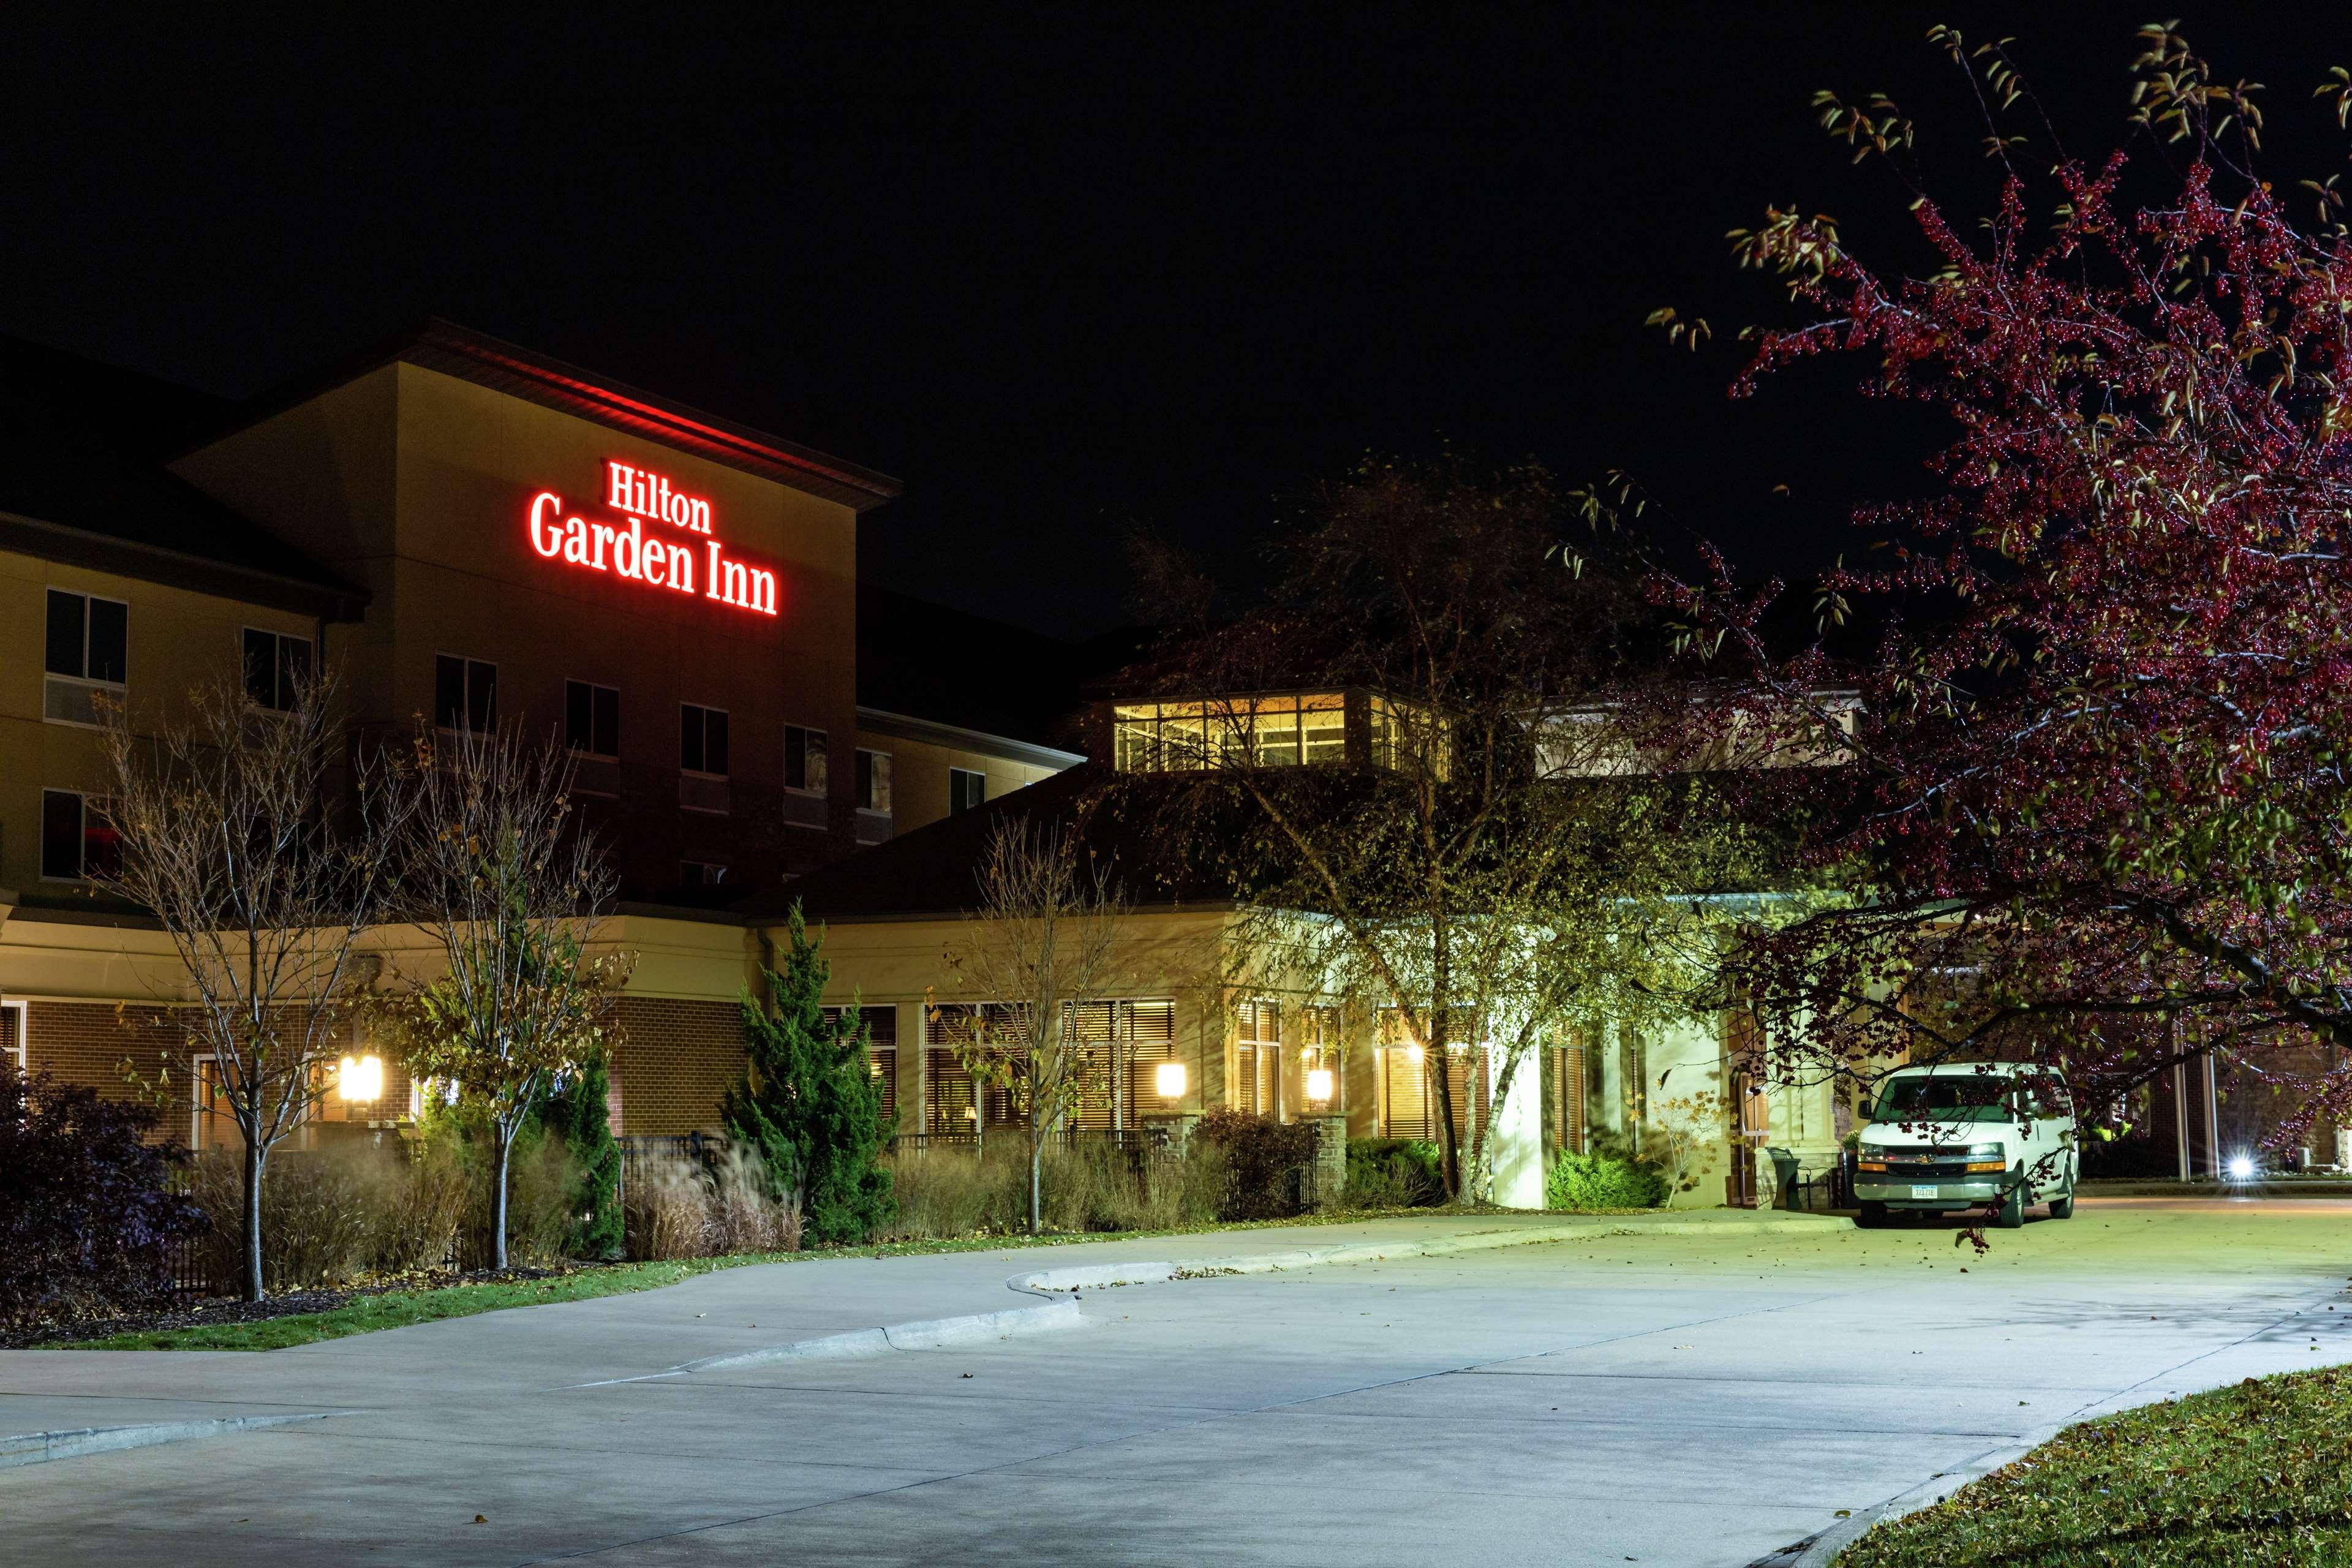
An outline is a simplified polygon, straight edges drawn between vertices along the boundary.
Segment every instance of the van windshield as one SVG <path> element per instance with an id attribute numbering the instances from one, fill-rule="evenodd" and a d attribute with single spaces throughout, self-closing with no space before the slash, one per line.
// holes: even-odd
<path id="1" fill-rule="evenodd" d="M 2012 1080 L 2006 1075 L 1966 1073 L 1950 1077 L 1938 1076 L 1896 1079 L 1886 1084 L 1870 1116 L 1873 1121 L 1883 1122 L 1925 1120 L 1953 1121 L 2006 1121 L 2011 1119 L 2011 1094 Z"/>

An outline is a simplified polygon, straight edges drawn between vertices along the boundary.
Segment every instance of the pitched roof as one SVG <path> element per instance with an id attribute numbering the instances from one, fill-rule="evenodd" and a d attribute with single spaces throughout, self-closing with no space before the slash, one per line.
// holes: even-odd
<path id="1" fill-rule="evenodd" d="M 1107 774 L 1099 764 L 1087 763 L 924 826 L 733 906 L 751 920 L 781 918 L 796 900 L 810 920 L 862 921 L 957 917 L 976 904 L 979 895 L 978 872 L 998 824 L 1024 817 L 1036 828 L 1054 830 L 1080 846 L 1089 870 L 1101 868 L 1141 907 L 1220 907 L 1232 900 L 1234 890 L 1189 858 L 1171 863 L 1162 826 L 1143 795 L 1103 791 Z"/>
<path id="2" fill-rule="evenodd" d="M 0 340 L 0 549 L 342 620 L 356 619 L 369 595 L 163 467 L 158 446 L 217 401 L 140 375 L 17 340 Z"/>

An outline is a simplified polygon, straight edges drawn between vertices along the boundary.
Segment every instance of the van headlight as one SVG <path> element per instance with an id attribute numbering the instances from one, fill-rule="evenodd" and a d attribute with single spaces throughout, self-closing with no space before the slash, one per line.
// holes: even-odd
<path id="1" fill-rule="evenodd" d="M 2007 1169 L 2004 1146 L 1998 1142 L 1971 1144 L 1967 1151 L 1966 1171 L 1969 1173 L 2003 1172 Z"/>

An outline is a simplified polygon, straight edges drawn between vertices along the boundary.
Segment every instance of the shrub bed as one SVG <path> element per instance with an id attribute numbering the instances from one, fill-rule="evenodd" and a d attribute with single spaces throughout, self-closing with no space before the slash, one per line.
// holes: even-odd
<path id="1" fill-rule="evenodd" d="M 203 1214 L 168 1190 L 186 1152 L 174 1143 L 149 1143 L 158 1115 L 150 1108 L 105 1100 L 89 1089 L 64 1085 L 47 1074 L 19 1075 L 9 1058 L 0 1057 L 0 1325 L 129 1310 L 169 1300 L 171 1247 L 202 1230 Z"/>
<path id="2" fill-rule="evenodd" d="M 1546 1177 L 1546 1207 L 1556 1210 L 1575 1211 L 1621 1210 L 1656 1207 L 1668 1201 L 1671 1184 L 1665 1174 L 1649 1163 L 1602 1152 L 1582 1153 L 1563 1150 Z"/>
<path id="3" fill-rule="evenodd" d="M 1402 1138 L 1365 1138 L 1348 1141 L 1345 1205 L 1352 1208 L 1381 1209 L 1441 1205 L 1444 1199 L 1442 1152 L 1433 1143 Z"/>

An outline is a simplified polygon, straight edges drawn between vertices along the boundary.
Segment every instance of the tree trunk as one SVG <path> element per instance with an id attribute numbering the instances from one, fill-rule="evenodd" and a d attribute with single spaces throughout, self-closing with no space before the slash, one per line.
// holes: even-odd
<path id="1" fill-rule="evenodd" d="M 1029 1115 L 1030 1148 L 1030 1233 L 1034 1238 L 1041 1233 L 1041 1179 L 1042 1148 L 1036 1099 L 1033 1084 L 1032 1103 Z"/>
<path id="2" fill-rule="evenodd" d="M 501 1121 L 493 1119 L 495 1184 L 491 1233 L 491 1268 L 502 1272 L 508 1266 L 509 1165 L 512 1134 Z"/>
<path id="3" fill-rule="evenodd" d="M 246 1129 L 243 1182 L 243 1230 L 241 1248 L 244 1300 L 256 1302 L 265 1300 L 260 1199 L 266 1149 L 252 1129 Z"/>

